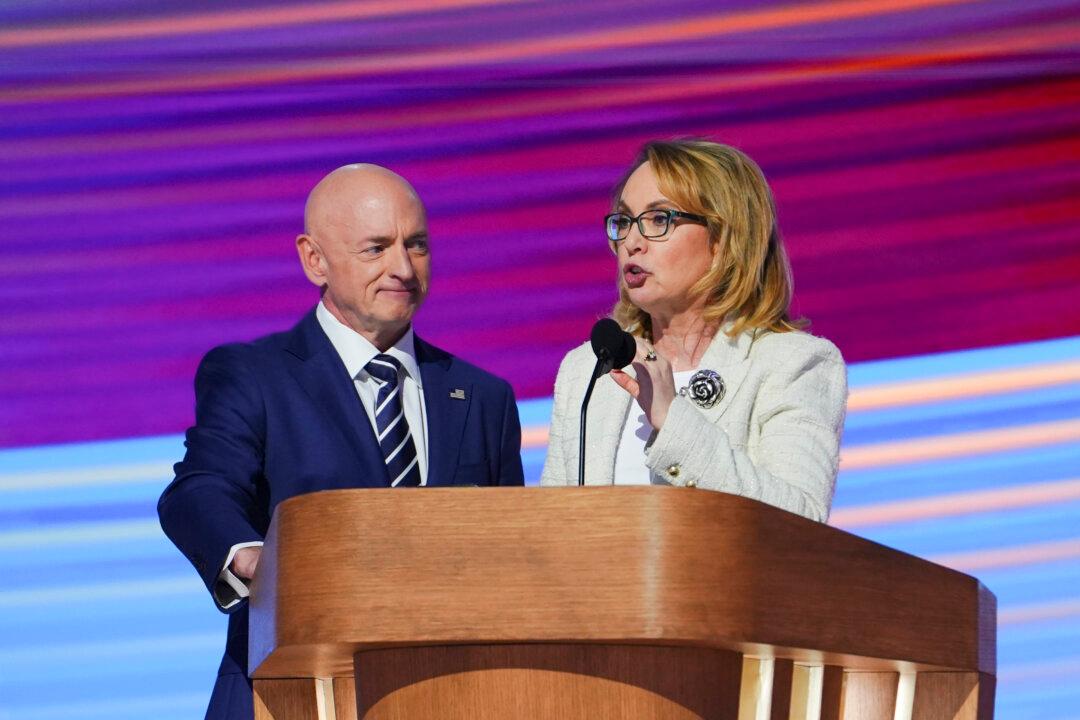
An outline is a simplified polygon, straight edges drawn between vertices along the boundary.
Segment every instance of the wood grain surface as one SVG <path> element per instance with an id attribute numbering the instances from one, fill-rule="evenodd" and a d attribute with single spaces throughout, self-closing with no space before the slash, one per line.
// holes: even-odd
<path id="1" fill-rule="evenodd" d="M 593 488 L 455 488 L 331 491 L 297 497 L 281 504 L 275 513 L 252 590 L 250 666 L 259 688 L 260 720 L 322 718 L 333 704 L 337 720 L 360 718 L 633 717 L 737 719 L 744 655 L 770 663 L 751 687 L 756 716 L 773 720 L 808 717 L 819 707 L 821 720 L 894 720 L 898 671 L 919 672 L 912 697 L 910 680 L 904 693 L 917 720 L 991 720 L 993 711 L 997 600 L 976 579 L 746 498 L 685 488 Z M 313 712 L 311 679 L 333 677 Z M 821 670 L 796 674 L 794 662 Z"/>
<path id="2" fill-rule="evenodd" d="M 841 704 L 841 720 L 894 720 L 899 673 L 848 672 L 844 674 Z"/>
<path id="3" fill-rule="evenodd" d="M 820 720 L 841 720 L 843 691 L 844 691 L 844 673 L 842 667 L 827 664 L 824 668 L 820 712 Z"/>
<path id="4" fill-rule="evenodd" d="M 912 720 L 989 720 L 993 714 L 993 678 L 982 678 L 976 673 L 919 673 L 916 684 Z"/>
<path id="5" fill-rule="evenodd" d="M 533 717 L 600 720 L 643 717 L 682 720 L 697 718 L 737 720 L 741 659 L 735 652 L 685 647 L 538 645 L 499 645 L 495 646 L 454 646 L 373 650 L 358 653 L 355 660 L 360 716 L 366 720 L 395 720 L 409 718 L 441 718 L 447 720 L 478 720 Z"/>
<path id="6" fill-rule="evenodd" d="M 746 498 L 686 488 L 644 487 L 640 488 L 449 488 L 327 491 L 293 498 L 278 506 L 254 584 L 251 612 L 251 667 L 254 677 L 340 676 L 351 673 L 356 651 L 407 644 L 578 642 L 695 645 L 854 668 L 887 670 L 904 661 L 917 670 L 994 671 L 992 596 L 971 577 Z"/>
<path id="7" fill-rule="evenodd" d="M 253 684 L 254 694 L 255 720 L 325 720 L 319 717 L 316 695 L 316 680 L 311 678 L 299 679 L 255 680 Z"/>
<path id="8" fill-rule="evenodd" d="M 774 661 L 770 713 L 769 720 L 789 720 L 792 701 L 793 677 L 794 663 L 790 660 L 780 659 Z"/>

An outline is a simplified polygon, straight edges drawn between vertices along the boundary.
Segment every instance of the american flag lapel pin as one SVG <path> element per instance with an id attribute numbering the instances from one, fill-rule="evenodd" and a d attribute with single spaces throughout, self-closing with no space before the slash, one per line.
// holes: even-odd
<path id="1" fill-rule="evenodd" d="M 464 400 L 466 396 L 465 395 L 465 391 L 462 389 L 453 389 L 449 394 L 450 398 L 460 400 Z"/>

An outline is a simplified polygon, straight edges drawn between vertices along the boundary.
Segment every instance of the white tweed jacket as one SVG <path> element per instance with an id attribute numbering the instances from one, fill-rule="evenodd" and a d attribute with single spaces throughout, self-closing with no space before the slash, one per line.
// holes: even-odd
<path id="1" fill-rule="evenodd" d="M 838 349 L 829 341 L 801 332 L 776 333 L 747 331 L 733 338 L 720 331 L 702 356 L 701 367 L 718 371 L 727 389 L 722 400 L 710 409 L 703 409 L 681 395 L 674 399 L 664 424 L 646 453 L 646 464 L 654 476 L 675 485 L 696 487 L 746 496 L 822 522 L 828 518 L 839 462 L 839 447 L 847 399 L 846 367 Z M 547 455 L 541 485 L 573 485 L 577 483 L 580 406 L 595 359 L 588 342 L 566 354 L 556 380 Z M 608 376 L 598 379 L 588 410 L 585 479 L 587 485 L 612 484 L 619 442 L 633 399 Z"/>

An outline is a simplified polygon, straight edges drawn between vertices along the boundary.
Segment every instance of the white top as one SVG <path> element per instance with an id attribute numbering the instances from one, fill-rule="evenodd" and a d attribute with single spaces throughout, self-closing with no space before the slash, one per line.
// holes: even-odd
<path id="1" fill-rule="evenodd" d="M 316 318 L 353 380 L 357 394 L 366 412 L 372 428 L 376 427 L 375 407 L 379 384 L 364 368 L 380 351 L 371 342 L 335 318 L 320 300 L 316 310 Z M 426 485 L 428 464 L 426 425 L 426 411 L 422 389 L 422 381 L 415 353 L 414 334 L 411 325 L 401 339 L 385 352 L 401 362 L 403 374 L 401 390 L 405 415 L 416 449 L 421 485 Z M 237 551 L 247 547 L 260 547 L 263 543 L 258 541 L 235 544 L 230 550 L 219 576 L 219 584 L 215 597 L 222 608 L 227 609 L 249 596 L 248 581 L 238 577 L 228 569 Z"/>
<path id="2" fill-rule="evenodd" d="M 664 477 L 651 472 L 646 463 L 646 445 L 654 429 L 641 408 L 636 402 L 632 402 L 623 429 L 616 456 L 614 482 L 618 485 L 670 484 Z M 684 387 L 699 368 L 673 373 L 676 388 Z"/>

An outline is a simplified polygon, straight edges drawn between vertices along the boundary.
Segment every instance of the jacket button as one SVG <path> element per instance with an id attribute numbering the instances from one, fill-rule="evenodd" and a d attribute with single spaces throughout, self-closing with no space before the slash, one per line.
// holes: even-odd
<path id="1" fill-rule="evenodd" d="M 697 484 L 696 480 L 691 479 L 686 481 L 685 486 L 690 488 L 694 488 L 698 485 Z"/>
<path id="2" fill-rule="evenodd" d="M 669 476 L 673 478 L 677 478 L 680 473 L 680 467 L 678 464 L 674 464 L 669 466 L 666 471 Z"/>

